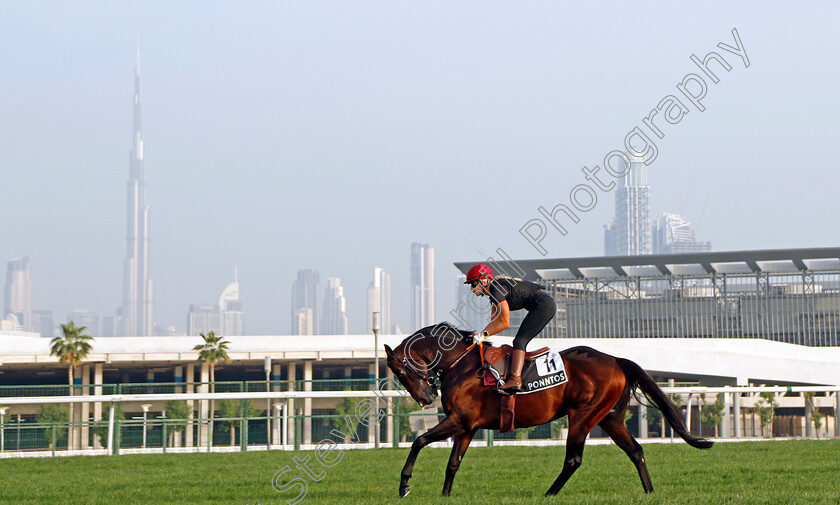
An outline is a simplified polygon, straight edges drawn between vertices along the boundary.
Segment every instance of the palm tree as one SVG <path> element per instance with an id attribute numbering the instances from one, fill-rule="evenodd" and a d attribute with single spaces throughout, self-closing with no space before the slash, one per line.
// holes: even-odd
<path id="1" fill-rule="evenodd" d="M 200 335 L 204 340 L 203 344 L 196 345 L 192 350 L 199 351 L 198 361 L 209 364 L 211 389 L 211 393 L 215 393 L 215 365 L 219 362 L 228 363 L 231 361 L 227 353 L 229 341 L 223 340 L 223 336 L 218 336 L 212 331 L 205 336 L 202 332 Z M 215 405 L 215 400 L 211 398 L 209 432 L 210 445 L 212 445 L 213 430 L 214 426 L 213 420 Z"/>
<path id="2" fill-rule="evenodd" d="M 74 374 L 74 370 L 81 365 L 82 362 L 92 350 L 92 346 L 91 342 L 94 340 L 91 336 L 84 334 L 86 327 L 75 327 L 74 321 L 70 321 L 67 325 L 62 324 L 61 326 L 63 337 L 56 337 L 51 340 L 51 355 L 57 357 L 60 363 L 68 366 L 68 379 L 70 387 L 70 395 L 73 396 Z M 73 414 L 73 403 L 69 404 L 69 418 L 72 424 Z M 68 448 L 70 448 L 71 441 L 73 438 L 71 429 L 70 441 L 68 439 Z"/>

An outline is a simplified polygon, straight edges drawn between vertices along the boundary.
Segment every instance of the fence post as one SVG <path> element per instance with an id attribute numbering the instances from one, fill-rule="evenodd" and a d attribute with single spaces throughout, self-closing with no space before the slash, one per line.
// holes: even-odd
<path id="1" fill-rule="evenodd" d="M 739 438 L 742 436 L 740 408 L 740 393 L 736 391 L 732 393 L 733 397 L 733 432 L 734 438 Z"/>
<path id="2" fill-rule="evenodd" d="M 835 392 L 835 434 L 836 437 L 840 437 L 840 390 L 836 391 Z"/>
<path id="3" fill-rule="evenodd" d="M 729 393 L 724 393 L 724 408 L 722 412 L 722 418 L 721 418 L 719 435 L 723 438 L 729 438 L 731 435 L 730 431 L 731 431 L 730 419 L 731 417 L 731 401 Z"/>
<path id="4" fill-rule="evenodd" d="M 491 429 L 486 429 L 487 433 L 487 446 L 489 447 L 493 447 L 494 439 L 494 431 Z"/>
<path id="5" fill-rule="evenodd" d="M 243 398 L 240 402 L 240 446 L 241 452 L 247 452 L 247 429 L 248 429 L 246 416 L 245 415 L 245 400 Z M 231 429 L 231 436 L 235 438 L 235 431 L 233 427 Z"/>
<path id="6" fill-rule="evenodd" d="M 168 446 L 167 432 L 167 428 L 166 419 L 162 419 L 162 438 L 163 436 L 162 445 L 162 450 L 163 454 L 166 454 L 167 444 Z"/>
<path id="7" fill-rule="evenodd" d="M 119 452 L 121 444 L 121 428 L 122 423 L 119 419 L 115 419 L 115 440 L 116 438 L 115 446 L 115 450 L 114 454 L 119 455 Z"/>
<path id="8" fill-rule="evenodd" d="M 110 455 L 114 454 L 114 424 L 115 404 L 114 400 L 109 403 L 109 419 L 108 424 L 107 447 L 107 454 Z"/>
<path id="9" fill-rule="evenodd" d="M 288 414 L 290 403 L 288 398 L 284 400 L 283 412 L 282 417 L 282 433 L 281 435 L 283 448 L 284 452 L 288 443 Z"/>
<path id="10" fill-rule="evenodd" d="M 400 430 L 400 424 L 401 420 L 399 416 L 400 414 L 400 400 L 396 399 L 394 407 L 392 411 L 393 421 L 393 427 L 392 448 L 399 448 Z"/>
<path id="11" fill-rule="evenodd" d="M 299 452 L 300 449 L 301 442 L 302 424 L 302 410 L 298 409 L 296 415 L 294 419 L 295 426 L 294 449 Z"/>
<path id="12" fill-rule="evenodd" d="M 55 456 L 56 445 L 57 441 L 56 432 L 56 426 L 52 424 L 51 446 L 52 450 L 51 451 L 51 456 Z"/>

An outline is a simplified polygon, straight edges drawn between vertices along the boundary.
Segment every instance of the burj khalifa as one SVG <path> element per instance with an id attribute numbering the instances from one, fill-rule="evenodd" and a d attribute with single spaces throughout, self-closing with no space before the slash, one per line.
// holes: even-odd
<path id="1" fill-rule="evenodd" d="M 124 293 L 121 317 L 124 336 L 143 336 L 152 335 L 154 330 L 153 307 L 153 285 L 149 275 L 149 261 L 150 231 L 149 208 L 146 202 L 146 179 L 144 157 L 144 147 L 141 126 L 140 55 L 138 46 L 133 113 L 133 136 L 129 167 L 129 179 L 127 185 L 127 249 L 124 267 Z"/>

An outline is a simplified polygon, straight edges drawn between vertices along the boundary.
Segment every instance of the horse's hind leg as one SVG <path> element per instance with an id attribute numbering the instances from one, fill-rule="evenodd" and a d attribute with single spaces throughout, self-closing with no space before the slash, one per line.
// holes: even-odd
<path id="1" fill-rule="evenodd" d="M 545 496 L 556 495 L 576 470 L 581 464 L 584 445 L 587 436 L 592 427 L 569 423 L 571 427 L 568 434 L 566 444 L 566 453 L 563 468 L 560 474 L 545 494 Z"/>
<path id="2" fill-rule="evenodd" d="M 650 476 L 646 464 L 642 447 L 639 444 L 628 431 L 624 423 L 624 410 L 620 412 L 613 411 L 598 424 L 608 433 L 611 438 L 628 456 L 637 468 L 645 493 L 651 493 L 654 491 Z"/>
<path id="3" fill-rule="evenodd" d="M 445 497 L 450 495 L 455 475 L 459 468 L 461 461 L 473 438 L 477 430 L 475 429 L 458 436 L 454 437 L 454 442 L 449 461 L 446 468 L 446 475 L 442 493 Z"/>

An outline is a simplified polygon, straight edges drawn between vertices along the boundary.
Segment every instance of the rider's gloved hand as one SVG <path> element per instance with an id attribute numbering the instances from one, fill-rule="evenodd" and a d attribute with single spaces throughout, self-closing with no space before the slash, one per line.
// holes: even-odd
<path id="1" fill-rule="evenodd" d="M 479 333 L 473 333 L 472 338 L 473 336 L 473 341 L 477 343 L 486 341 L 489 336 L 489 335 L 487 331 L 483 331 Z"/>

